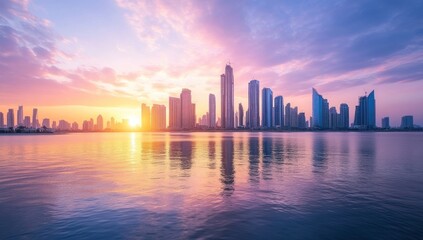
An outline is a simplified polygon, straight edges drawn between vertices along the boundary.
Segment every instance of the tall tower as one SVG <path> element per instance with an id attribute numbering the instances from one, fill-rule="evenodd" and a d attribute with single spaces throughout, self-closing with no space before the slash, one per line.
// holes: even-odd
<path id="1" fill-rule="evenodd" d="M 142 129 L 145 130 L 150 130 L 151 126 L 151 116 L 150 107 L 143 103 L 141 107 L 142 121 Z"/>
<path id="2" fill-rule="evenodd" d="M 33 110 L 32 122 L 32 126 L 33 128 L 37 128 L 38 127 L 37 124 L 38 121 L 37 116 L 38 110 L 39 109 L 35 108 Z"/>
<path id="3" fill-rule="evenodd" d="M 274 120 L 274 125 L 279 128 L 282 128 L 284 125 L 284 108 L 283 97 L 281 96 L 277 96 L 274 101 L 274 115 L 275 113 Z"/>
<path id="4" fill-rule="evenodd" d="M 97 129 L 98 131 L 102 131 L 104 128 L 103 123 L 103 119 L 102 115 L 98 115 L 97 120 Z"/>
<path id="5" fill-rule="evenodd" d="M 249 127 L 253 129 L 259 128 L 260 124 L 259 109 L 259 81 L 257 80 L 251 80 L 248 85 L 248 119 Z"/>
<path id="6" fill-rule="evenodd" d="M 240 127 L 244 127 L 244 111 L 243 107 L 241 103 L 240 102 L 238 107 L 239 119 L 239 125 Z"/>
<path id="7" fill-rule="evenodd" d="M 183 88 L 181 94 L 180 93 L 181 105 L 181 125 L 182 129 L 191 129 L 192 127 L 192 110 L 191 94 L 191 90 Z"/>
<path id="8" fill-rule="evenodd" d="M 23 106 L 19 106 L 18 108 L 17 115 L 17 124 L 18 126 L 22 126 L 23 124 Z"/>
<path id="9" fill-rule="evenodd" d="M 214 94 L 209 94 L 209 120 L 208 127 L 211 128 L 215 128 L 216 126 L 216 99 Z"/>
<path id="10" fill-rule="evenodd" d="M 269 88 L 263 88 L 262 91 L 262 127 L 265 128 L 272 128 L 273 126 L 273 93 L 271 89 Z"/>
<path id="11" fill-rule="evenodd" d="M 325 100 L 313 87 L 312 92 L 312 116 L 313 122 L 311 123 L 311 127 L 313 128 L 317 128 L 324 129 L 329 128 L 329 104 L 326 98 Z"/>
<path id="12" fill-rule="evenodd" d="M 233 70 L 231 66 L 230 65 L 226 65 L 225 70 L 225 74 L 221 74 L 221 112 L 222 128 L 229 129 L 233 129 L 234 127 L 234 81 Z"/>
<path id="13" fill-rule="evenodd" d="M 349 108 L 347 104 L 346 103 L 342 103 L 340 106 L 340 123 L 341 123 L 339 127 L 342 128 L 348 128 L 349 126 Z"/>
<path id="14" fill-rule="evenodd" d="M 181 102 L 180 98 L 173 97 L 169 97 L 169 128 L 172 129 L 180 129 L 181 127 Z"/>
<path id="15" fill-rule="evenodd" d="M 7 118 L 7 127 L 10 128 L 15 126 L 14 117 L 14 109 L 8 109 Z"/>

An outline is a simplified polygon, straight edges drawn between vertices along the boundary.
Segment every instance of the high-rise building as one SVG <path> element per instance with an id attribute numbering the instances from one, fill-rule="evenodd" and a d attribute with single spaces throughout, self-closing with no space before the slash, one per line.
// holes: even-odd
<path id="1" fill-rule="evenodd" d="M 23 126 L 27 127 L 25 128 L 30 128 L 31 127 L 31 123 L 30 116 L 25 116 L 23 123 Z"/>
<path id="2" fill-rule="evenodd" d="M 110 127 L 111 129 L 115 129 L 115 121 L 114 117 L 111 117 L 110 123 Z M 142 117 L 141 119 L 143 119 Z"/>
<path id="3" fill-rule="evenodd" d="M 150 130 L 151 126 L 151 116 L 150 107 L 143 103 L 141 107 L 141 111 L 142 127 L 143 130 Z M 114 121 L 112 121 L 112 125 L 114 125 Z"/>
<path id="4" fill-rule="evenodd" d="M 248 128 L 250 128 L 250 124 L 249 120 L 250 122 L 249 111 L 247 110 L 245 115 L 246 117 L 246 121 L 245 126 Z"/>
<path id="5" fill-rule="evenodd" d="M 208 127 L 211 128 L 216 128 L 216 99 L 214 94 L 209 94 L 209 122 Z"/>
<path id="6" fill-rule="evenodd" d="M 97 131 L 102 131 L 104 128 L 103 123 L 103 119 L 102 115 L 98 115 L 97 120 Z"/>
<path id="7" fill-rule="evenodd" d="M 292 108 L 290 109 L 291 115 L 290 113 L 291 121 L 290 123 L 292 128 L 297 128 L 298 126 L 298 107 L 294 107 L 296 108 Z"/>
<path id="8" fill-rule="evenodd" d="M 284 125 L 284 108 L 283 97 L 281 96 L 277 96 L 274 101 L 274 123 L 275 127 L 280 128 L 282 128 Z"/>
<path id="9" fill-rule="evenodd" d="M 263 88 L 262 91 L 262 127 L 265 128 L 272 128 L 273 126 L 273 93 L 271 89 L 269 88 Z"/>
<path id="10" fill-rule="evenodd" d="M 372 91 L 368 96 L 364 95 L 366 96 L 359 97 L 359 104 L 356 108 L 354 122 L 355 127 L 371 129 L 376 127 L 375 118 L 376 120 L 376 104 L 374 91 Z"/>
<path id="11" fill-rule="evenodd" d="M 237 124 L 239 123 L 238 116 L 238 112 L 236 112 L 235 115 L 235 122 L 234 120 L 235 124 L 235 128 L 238 128 L 239 125 Z"/>
<path id="12" fill-rule="evenodd" d="M 32 126 L 33 128 L 37 128 L 38 126 L 38 120 L 37 116 L 38 110 L 39 109 L 35 108 L 33 110 L 32 122 Z"/>
<path id="13" fill-rule="evenodd" d="M 7 118 L 7 127 L 9 128 L 13 128 L 15 127 L 14 114 L 14 110 L 12 109 L 8 109 Z"/>
<path id="14" fill-rule="evenodd" d="M 50 119 L 46 118 L 44 118 L 42 122 L 42 127 L 50 128 Z"/>
<path id="15" fill-rule="evenodd" d="M 181 102 L 180 98 L 173 97 L 169 97 L 169 128 L 172 129 L 180 129 L 181 127 Z"/>
<path id="16" fill-rule="evenodd" d="M 390 124 L 389 117 L 386 117 L 382 118 L 381 124 L 383 129 L 388 129 L 390 128 Z"/>
<path id="17" fill-rule="evenodd" d="M 238 107 L 239 119 L 239 127 L 244 127 L 244 111 L 243 107 L 241 103 L 240 102 Z"/>
<path id="18" fill-rule="evenodd" d="M 18 108 L 17 115 L 17 124 L 18 126 L 22 126 L 23 124 L 23 106 L 19 106 Z"/>
<path id="19" fill-rule="evenodd" d="M 180 95 L 181 103 L 181 127 L 184 129 L 191 129 L 192 127 L 192 118 L 193 120 L 192 111 L 191 92 L 189 89 L 182 89 L 182 91 Z"/>
<path id="20" fill-rule="evenodd" d="M 342 103 L 340 106 L 340 118 L 339 123 L 340 123 L 338 127 L 344 129 L 349 128 L 349 107 L 346 103 Z"/>
<path id="21" fill-rule="evenodd" d="M 302 112 L 298 114 L 298 128 L 303 129 L 307 128 L 306 117 L 305 119 L 305 114 L 306 113 Z"/>
<path id="22" fill-rule="evenodd" d="M 74 131 L 75 131 L 79 130 L 79 126 L 77 122 L 73 122 L 71 126 L 71 130 Z"/>
<path id="23" fill-rule="evenodd" d="M 56 129 L 57 128 L 57 124 L 56 121 L 53 121 L 52 126 L 53 129 Z M 29 118 L 29 117 L 28 116 L 28 118 Z"/>
<path id="24" fill-rule="evenodd" d="M 256 129 L 260 127 L 259 106 L 259 101 L 260 103 L 259 96 L 259 81 L 257 80 L 251 80 L 248 85 L 248 117 L 249 127 L 253 129 Z"/>
<path id="25" fill-rule="evenodd" d="M 0 128 L 4 128 L 4 116 L 2 112 L 0 112 Z"/>
<path id="26" fill-rule="evenodd" d="M 195 103 L 191 103 L 191 128 L 194 128 L 196 125 L 196 107 Z"/>
<path id="27" fill-rule="evenodd" d="M 329 111 L 329 128 L 333 129 L 337 129 L 338 127 L 338 114 L 336 108 L 337 107 L 331 107 Z"/>
<path id="28" fill-rule="evenodd" d="M 312 91 L 312 119 L 313 117 L 312 127 L 315 128 L 321 129 L 325 129 L 329 128 L 329 104 L 327 100 L 322 97 L 317 91 L 317 90 L 313 88 Z"/>
<path id="29" fill-rule="evenodd" d="M 292 127 L 291 118 L 291 104 L 289 103 L 287 103 L 285 107 L 285 127 L 290 128 Z"/>
<path id="30" fill-rule="evenodd" d="M 162 130 L 166 129 L 166 108 L 164 105 L 154 104 L 153 105 L 151 109 L 151 129 L 156 130 Z"/>
<path id="31" fill-rule="evenodd" d="M 222 128 L 227 129 L 233 129 L 234 127 L 234 81 L 233 70 L 231 66 L 230 65 L 226 65 L 225 70 L 225 74 L 221 74 L 221 114 Z"/>
<path id="32" fill-rule="evenodd" d="M 411 115 L 406 115 L 408 116 L 403 116 L 401 119 L 401 128 L 405 129 L 409 129 L 414 128 L 413 116 Z"/>

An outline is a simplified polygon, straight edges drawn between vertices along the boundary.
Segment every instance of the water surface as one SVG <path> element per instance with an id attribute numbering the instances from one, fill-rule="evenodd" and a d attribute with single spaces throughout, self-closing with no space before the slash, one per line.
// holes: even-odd
<path id="1" fill-rule="evenodd" d="M 81 134 L 51 135 L 0 136 L 0 239 L 235 239 L 423 239 L 423 133 L 85 133 Z"/>

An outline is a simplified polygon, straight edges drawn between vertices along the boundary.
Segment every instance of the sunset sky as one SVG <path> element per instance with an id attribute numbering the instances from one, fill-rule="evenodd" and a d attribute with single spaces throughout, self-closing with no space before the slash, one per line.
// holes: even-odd
<path id="1" fill-rule="evenodd" d="M 391 126 L 399 125 L 401 115 L 414 115 L 416 124 L 423 124 L 423 0 L 373 1 L 304 1 L 294 0 L 254 1 L 228 0 L 216 1 L 162 0 L 152 1 L 110 0 L 68 1 L 46 0 L 0 0 L 0 111 L 6 113 L 7 109 L 24 105 L 25 115 L 31 115 L 32 107 L 38 107 L 40 118 L 48 117 L 54 120 L 80 121 L 101 114 L 106 118 L 110 117 L 139 119 L 141 103 L 158 103 L 168 105 L 168 96 L 178 96 L 182 88 L 192 89 L 193 100 L 197 105 L 197 118 L 207 111 L 208 93 L 215 93 L 220 105 L 220 76 L 229 60 L 234 70 L 236 107 L 240 101 L 246 109 L 248 80 L 258 79 L 261 87 L 272 87 L 274 96 L 283 95 L 285 104 L 289 102 L 306 113 L 307 119 L 311 114 L 311 87 L 315 88 L 339 110 L 339 103 L 349 103 L 351 120 L 360 95 L 375 89 L 378 127 L 383 116 L 391 116 Z"/>

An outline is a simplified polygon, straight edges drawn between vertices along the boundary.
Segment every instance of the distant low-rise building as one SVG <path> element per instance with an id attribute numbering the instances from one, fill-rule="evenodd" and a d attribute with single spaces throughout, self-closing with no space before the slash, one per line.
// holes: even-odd
<path id="1" fill-rule="evenodd" d="M 383 117 L 381 123 L 383 124 L 381 124 L 383 129 L 389 129 L 390 127 L 390 121 L 389 117 Z"/>
<path id="2" fill-rule="evenodd" d="M 414 127 L 413 116 L 409 115 L 405 116 L 404 115 L 401 119 L 401 128 L 406 129 L 410 129 Z"/>

